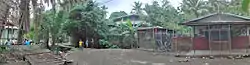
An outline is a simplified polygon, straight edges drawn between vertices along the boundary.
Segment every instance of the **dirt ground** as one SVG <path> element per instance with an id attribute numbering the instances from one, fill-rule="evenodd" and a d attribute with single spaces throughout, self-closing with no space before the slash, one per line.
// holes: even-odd
<path id="1" fill-rule="evenodd" d="M 153 52 L 146 51 L 135 49 L 85 49 L 81 51 L 77 50 L 73 51 L 72 50 L 66 58 L 69 60 L 73 60 L 73 65 L 250 65 L 250 58 L 236 59 L 218 58 L 211 59 L 199 58 L 191 58 L 175 57 L 172 55 L 161 54 Z M 18 54 L 27 53 L 27 52 L 26 48 L 25 46 L 16 47 L 13 47 L 20 50 L 19 52 L 15 52 Z M 35 53 L 40 51 L 42 50 L 33 50 L 33 52 L 28 52 L 31 53 Z M 12 61 L 11 63 L 13 64 L 6 64 L 9 65 L 19 65 L 23 63 L 14 64 Z M 46 59 L 42 61 L 50 61 Z M 40 56 L 42 57 L 38 57 L 43 59 L 44 57 Z M 28 49 L 33 49 L 31 48 L 27 48 Z M 25 65 L 29 65 L 27 64 L 22 64 Z M 22 51 L 26 51 L 25 53 Z M 52 64 L 55 65 L 57 64 Z"/>
<path id="2" fill-rule="evenodd" d="M 11 50 L 10 48 L 9 51 L 4 53 L 0 53 L 0 65 L 59 65 L 64 64 L 63 58 L 62 58 L 58 55 L 56 55 L 51 52 L 47 49 L 43 49 L 38 46 L 34 46 L 30 47 L 21 45 L 14 45 L 16 46 L 11 46 Z"/>
<path id="3" fill-rule="evenodd" d="M 250 63 L 250 58 L 239 59 L 235 59 L 217 58 L 212 59 L 194 58 L 180 58 L 169 55 L 160 55 L 153 52 L 144 51 L 140 50 L 130 49 L 84 49 L 83 51 L 79 51 L 70 53 L 67 57 L 69 60 L 73 60 L 74 61 L 74 65 L 249 65 Z"/>

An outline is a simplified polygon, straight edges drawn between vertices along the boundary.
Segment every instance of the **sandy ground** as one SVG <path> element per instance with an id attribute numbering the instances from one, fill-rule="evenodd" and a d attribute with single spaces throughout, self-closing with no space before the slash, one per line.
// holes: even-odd
<path id="1" fill-rule="evenodd" d="M 237 59 L 233 60 L 234 59 L 219 58 L 211 59 L 193 58 L 188 59 L 186 58 L 178 58 L 173 56 L 161 55 L 157 54 L 153 52 L 144 51 L 131 49 L 83 49 L 85 50 L 81 51 L 74 52 L 68 55 L 67 58 L 73 60 L 75 65 L 114 65 L 250 65 L 250 58 L 241 59 Z M 182 61 L 186 61 L 184 60 L 188 60 L 188 62 L 179 62 Z"/>

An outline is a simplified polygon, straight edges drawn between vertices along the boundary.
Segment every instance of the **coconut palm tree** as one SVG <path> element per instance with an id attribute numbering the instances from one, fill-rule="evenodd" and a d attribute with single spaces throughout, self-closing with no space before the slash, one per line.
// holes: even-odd
<path id="1" fill-rule="evenodd" d="M 134 2 L 133 9 L 132 8 L 133 12 L 131 13 L 136 14 L 140 14 L 138 15 L 143 14 L 142 11 L 143 11 L 142 4 L 142 3 L 138 1 L 139 2 Z"/>
<path id="2" fill-rule="evenodd" d="M 181 5 L 182 9 L 184 12 L 192 13 L 196 16 L 194 17 L 198 17 L 201 16 L 202 13 L 208 12 L 206 4 L 207 4 L 207 3 L 201 0 L 183 0 L 183 4 Z"/>

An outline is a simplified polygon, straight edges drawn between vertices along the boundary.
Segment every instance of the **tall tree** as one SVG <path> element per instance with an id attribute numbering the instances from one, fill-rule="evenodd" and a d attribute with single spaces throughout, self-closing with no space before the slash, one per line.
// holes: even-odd
<path id="1" fill-rule="evenodd" d="M 18 32 L 18 43 L 22 43 L 23 39 L 23 34 L 28 31 L 29 27 L 30 19 L 30 10 L 29 6 L 30 0 L 21 0 L 20 7 L 20 15 L 21 13 L 20 20 L 18 22 L 19 26 L 17 27 L 19 27 Z"/>
<path id="2" fill-rule="evenodd" d="M 183 21 L 181 15 L 178 11 L 177 9 L 176 9 L 168 3 L 167 3 L 169 1 L 164 1 L 167 2 L 164 5 L 160 5 L 157 1 L 153 1 L 153 4 L 152 5 L 146 4 L 144 10 L 145 11 L 147 15 L 145 19 L 146 21 L 146 22 L 150 23 L 154 26 L 159 26 L 166 27 L 174 29 L 177 29 L 178 25 L 177 27 L 177 23 Z"/>
<path id="3" fill-rule="evenodd" d="M 69 20 L 64 23 L 64 28 L 65 32 L 67 32 L 73 39 L 73 43 L 77 43 L 80 39 L 85 40 L 90 40 L 92 38 L 98 41 L 98 39 L 102 37 L 101 35 L 103 35 L 100 33 L 106 30 L 102 28 L 106 28 L 102 26 L 106 26 L 104 22 L 106 17 L 106 10 L 105 12 L 106 7 L 99 7 L 101 6 L 92 1 L 90 1 L 84 4 L 80 4 L 71 8 L 70 12 L 68 14 L 69 18 L 67 19 Z M 76 44 L 73 45 L 77 46 Z"/>

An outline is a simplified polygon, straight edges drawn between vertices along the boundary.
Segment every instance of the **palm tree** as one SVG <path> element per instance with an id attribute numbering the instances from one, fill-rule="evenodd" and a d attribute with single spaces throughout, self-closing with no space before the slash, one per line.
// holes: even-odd
<path id="1" fill-rule="evenodd" d="M 204 4 L 208 4 L 204 1 L 200 0 L 183 0 L 183 4 L 181 6 L 183 11 L 184 10 L 186 12 L 190 13 L 194 13 L 195 17 L 197 17 L 201 16 L 201 14 L 208 11 L 206 5 Z"/>
<path id="2" fill-rule="evenodd" d="M 133 9 L 131 10 L 135 11 L 132 13 L 137 14 L 144 14 L 142 12 L 143 8 L 142 7 L 142 3 L 138 1 L 139 2 L 134 2 Z"/>

